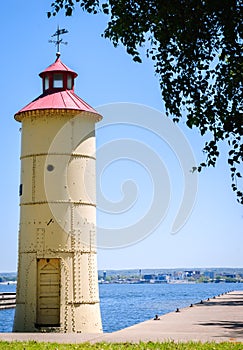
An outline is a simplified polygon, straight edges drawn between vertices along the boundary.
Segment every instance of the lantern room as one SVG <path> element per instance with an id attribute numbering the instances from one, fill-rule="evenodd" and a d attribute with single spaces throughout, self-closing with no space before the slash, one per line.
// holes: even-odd
<path id="1" fill-rule="evenodd" d="M 58 57 L 54 63 L 47 68 L 42 72 L 38 75 L 42 78 L 43 84 L 43 93 L 44 95 L 61 91 L 70 90 L 74 93 L 74 80 L 77 76 L 78 74 L 70 69 L 64 64 L 61 61 L 59 57 Z"/>

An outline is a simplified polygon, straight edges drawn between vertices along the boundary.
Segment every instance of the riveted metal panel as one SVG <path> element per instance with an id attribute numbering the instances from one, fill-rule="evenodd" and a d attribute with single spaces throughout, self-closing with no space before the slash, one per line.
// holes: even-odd
<path id="1" fill-rule="evenodd" d="M 68 165 L 67 172 L 67 181 L 69 192 L 70 197 L 73 201 L 78 202 L 78 201 L 87 203 L 96 204 L 95 191 L 95 160 L 91 158 L 81 158 L 77 157 L 75 158 L 71 158 Z"/>
<path id="2" fill-rule="evenodd" d="M 62 127 L 66 124 L 65 129 L 68 128 L 70 116 L 66 115 L 61 118 L 56 112 L 54 113 L 46 111 L 46 115 L 39 118 L 38 116 L 25 118 L 22 123 L 22 146 L 21 157 L 26 156 L 30 154 L 38 154 L 47 153 L 47 152 L 55 139 L 57 133 L 61 133 Z M 69 136 L 65 141 L 64 134 L 62 140 L 58 145 L 57 151 L 61 153 L 71 153 L 71 141 Z"/>
<path id="3" fill-rule="evenodd" d="M 23 203 L 32 201 L 33 195 L 32 191 L 33 181 L 33 157 L 27 159 L 25 159 L 21 161 L 21 178 L 22 190 L 22 194 L 20 197 L 20 203 Z"/>
<path id="4" fill-rule="evenodd" d="M 74 303 L 90 302 L 98 301 L 97 271 L 96 260 L 96 254 L 86 253 L 80 254 L 82 253 L 75 253 L 74 256 L 73 276 L 74 282 Z"/>
<path id="5" fill-rule="evenodd" d="M 37 276 L 36 263 L 36 253 L 20 253 L 19 256 L 18 279 L 18 287 L 16 297 L 16 304 L 15 317 L 13 331 L 19 331 L 26 330 L 33 331 L 35 330 L 36 306 L 36 280 Z"/>
<path id="6" fill-rule="evenodd" d="M 93 120 L 93 116 L 87 113 L 88 114 L 83 114 L 83 118 L 77 118 L 79 117 L 74 118 L 71 120 L 72 126 L 72 147 L 74 151 L 75 149 L 75 153 L 81 154 L 85 154 L 93 156 L 95 156 L 95 129 Z"/>
<path id="7" fill-rule="evenodd" d="M 95 228 L 94 224 L 90 223 L 89 223 L 84 220 L 82 224 L 81 228 L 73 230 L 72 234 L 75 238 L 75 250 L 81 252 L 96 252 L 96 241 Z"/>

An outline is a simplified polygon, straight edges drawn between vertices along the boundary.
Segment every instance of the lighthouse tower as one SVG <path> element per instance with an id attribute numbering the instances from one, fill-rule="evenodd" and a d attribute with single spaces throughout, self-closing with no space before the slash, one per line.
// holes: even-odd
<path id="1" fill-rule="evenodd" d="M 21 161 L 20 208 L 18 271 L 16 306 L 13 332 L 71 332 L 94 333 L 102 332 L 98 288 L 96 252 L 95 151 L 95 125 L 102 117 L 90 106 L 74 93 L 74 81 L 78 74 L 61 62 L 59 53 L 56 61 L 39 74 L 43 83 L 43 93 L 37 98 L 15 114 L 15 119 L 22 123 Z"/>

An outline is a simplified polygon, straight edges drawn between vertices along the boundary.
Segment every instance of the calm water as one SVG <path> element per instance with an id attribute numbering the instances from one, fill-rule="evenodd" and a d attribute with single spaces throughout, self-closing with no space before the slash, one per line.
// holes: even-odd
<path id="1" fill-rule="evenodd" d="M 106 284 L 100 285 L 100 295 L 102 319 L 104 332 L 112 332 L 116 330 L 124 328 L 151 318 L 156 314 L 161 315 L 173 311 L 177 308 L 184 307 L 201 300 L 206 299 L 230 290 L 243 290 L 243 284 L 219 283 L 217 284 L 145 284 Z M 0 310 L 0 332 L 11 332 L 14 315 L 14 308 L 7 310 Z M 15 291 L 15 285 L 0 285 L 0 292 L 4 292 Z"/>

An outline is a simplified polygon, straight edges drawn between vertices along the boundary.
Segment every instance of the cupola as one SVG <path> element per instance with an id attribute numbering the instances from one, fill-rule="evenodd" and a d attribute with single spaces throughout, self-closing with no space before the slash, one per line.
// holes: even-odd
<path id="1" fill-rule="evenodd" d="M 42 72 L 38 75 L 42 78 L 43 84 L 43 95 L 44 95 L 61 91 L 70 90 L 74 93 L 74 79 L 79 75 L 64 64 L 61 61 L 59 56 L 58 56 L 55 62 L 48 67 Z"/>

